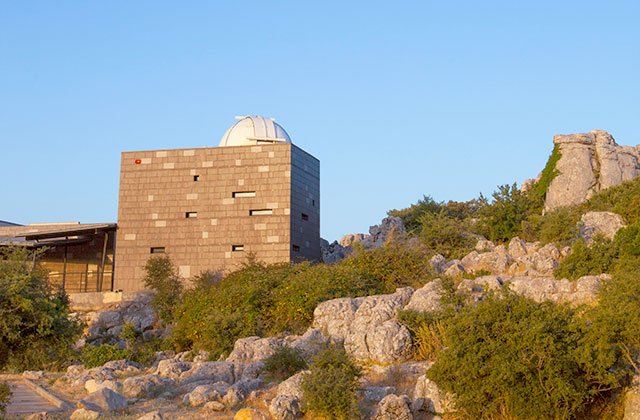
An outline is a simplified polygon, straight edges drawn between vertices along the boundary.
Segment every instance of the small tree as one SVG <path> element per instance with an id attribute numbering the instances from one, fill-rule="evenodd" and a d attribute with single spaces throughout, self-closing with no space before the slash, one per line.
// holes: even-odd
<path id="1" fill-rule="evenodd" d="M 4 418 L 5 411 L 12 393 L 11 392 L 10 388 L 6 383 L 2 382 L 0 382 L 0 418 Z"/>
<path id="2" fill-rule="evenodd" d="M 148 259 L 144 268 L 146 275 L 144 279 L 145 285 L 156 292 L 154 297 L 152 303 L 157 312 L 159 317 L 167 323 L 173 321 L 173 312 L 180 299 L 183 292 L 183 286 L 179 276 L 176 271 L 171 259 L 167 256 L 153 256 Z"/>
<path id="3" fill-rule="evenodd" d="M 71 346 L 82 333 L 82 323 L 69 317 L 69 303 L 67 295 L 63 291 L 52 289 L 48 283 L 46 271 L 33 263 L 33 252 L 21 247 L 9 247 L 0 250 L 0 370 L 7 369 L 15 370 L 38 369 L 60 365 L 71 355 Z"/>

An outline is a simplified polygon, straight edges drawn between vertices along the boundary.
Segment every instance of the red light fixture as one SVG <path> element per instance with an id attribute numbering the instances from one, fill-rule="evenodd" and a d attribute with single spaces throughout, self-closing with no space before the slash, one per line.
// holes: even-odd
<path id="1" fill-rule="evenodd" d="M 141 159 L 136 159 L 135 162 L 135 164 L 141 164 L 142 163 Z"/>

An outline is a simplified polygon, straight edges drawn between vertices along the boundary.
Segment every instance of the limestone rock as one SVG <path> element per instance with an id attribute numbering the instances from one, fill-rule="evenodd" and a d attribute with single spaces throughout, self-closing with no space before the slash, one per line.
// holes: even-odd
<path id="1" fill-rule="evenodd" d="M 102 417 L 100 410 L 95 410 L 84 408 L 78 408 L 71 414 L 70 419 L 73 420 L 89 420 L 96 419 Z"/>
<path id="2" fill-rule="evenodd" d="M 178 360 L 174 359 L 166 359 L 158 362 L 155 373 L 160 376 L 178 379 L 182 373 L 187 371 L 191 369 L 192 365 L 191 363 Z"/>
<path id="3" fill-rule="evenodd" d="M 146 397 L 151 395 L 155 395 L 161 393 L 165 389 L 174 385 L 176 383 L 173 379 L 164 377 L 157 375 L 149 374 L 151 375 L 134 376 L 125 379 L 122 385 L 123 393 L 127 398 L 135 398 Z"/>
<path id="4" fill-rule="evenodd" d="M 116 392 L 122 392 L 122 383 L 114 380 L 103 380 L 105 381 L 90 379 L 83 385 L 88 394 L 90 394 L 102 388 L 108 388 Z"/>
<path id="5" fill-rule="evenodd" d="M 207 362 L 193 366 L 189 371 L 183 372 L 180 376 L 180 381 L 185 384 L 187 383 L 205 380 L 213 382 L 222 381 L 229 383 L 235 383 L 234 364 L 232 363 L 220 361 L 214 362 Z"/>
<path id="6" fill-rule="evenodd" d="M 475 251 L 480 252 L 489 252 L 494 250 L 495 246 L 495 244 L 491 241 L 484 238 L 480 238 L 476 243 L 475 247 Z"/>
<path id="7" fill-rule="evenodd" d="M 102 388 L 90 394 L 78 403 L 81 407 L 89 410 L 109 412 L 121 410 L 127 407 L 127 401 L 124 396 L 108 388 Z"/>
<path id="8" fill-rule="evenodd" d="M 358 306 L 356 300 L 351 298 L 339 298 L 320 303 L 314 310 L 314 314 L 313 327 L 319 329 L 328 336 L 334 339 L 343 340 L 349 331 L 355 315 Z"/>
<path id="9" fill-rule="evenodd" d="M 444 273 L 447 268 L 447 263 L 445 257 L 439 254 L 435 254 L 430 260 L 430 264 L 436 274 L 440 275 L 440 274 Z"/>
<path id="10" fill-rule="evenodd" d="M 290 420 L 301 419 L 303 416 L 299 398 L 287 395 L 279 395 L 272 399 L 269 405 L 269 411 L 273 419 L 278 420 Z"/>
<path id="11" fill-rule="evenodd" d="M 594 211 L 582 215 L 581 220 L 578 224 L 579 234 L 587 243 L 591 243 L 593 239 L 596 235 L 602 235 L 607 239 L 612 240 L 619 229 L 623 228 L 625 224 L 621 216 L 615 213 L 603 211 L 599 212 Z"/>
<path id="12" fill-rule="evenodd" d="M 282 345 L 282 341 L 274 337 L 261 338 L 253 336 L 255 337 L 250 337 L 238 339 L 234 344 L 234 348 L 226 360 L 232 363 L 249 363 L 262 361 L 275 353 L 276 350 Z"/>
<path id="13" fill-rule="evenodd" d="M 226 406 L 231 408 L 235 407 L 244 402 L 251 392 L 252 391 L 259 388 L 262 384 L 262 380 L 258 379 L 252 380 L 242 380 L 237 382 L 230 387 L 228 389 L 226 393 L 223 398 L 223 402 Z"/>
<path id="14" fill-rule="evenodd" d="M 442 286 L 442 281 L 439 279 L 435 279 L 413 293 L 409 302 L 404 309 L 407 310 L 411 310 L 421 312 L 429 312 L 436 311 L 442 308 L 441 299 L 444 293 L 444 290 Z"/>
<path id="15" fill-rule="evenodd" d="M 205 409 L 211 411 L 218 412 L 226 410 L 226 406 L 220 402 L 216 401 L 210 401 L 206 403 L 205 402 L 204 407 Z"/>
<path id="16" fill-rule="evenodd" d="M 116 360 L 110 361 L 104 364 L 103 368 L 107 369 L 111 369 L 116 375 L 124 375 L 137 374 L 142 371 L 142 366 L 135 362 L 124 359 Z"/>
<path id="17" fill-rule="evenodd" d="M 304 378 L 309 372 L 308 370 L 297 373 L 279 384 L 277 390 L 277 396 L 288 396 L 295 397 L 301 400 L 303 395 L 302 386 L 302 382 Z"/>
<path id="18" fill-rule="evenodd" d="M 410 358 L 412 350 L 412 342 L 410 332 L 405 326 L 394 320 L 388 320 L 381 324 L 364 330 L 353 330 L 346 338 L 344 344 L 346 352 L 355 359 L 361 361 L 371 361 L 381 363 L 388 363 L 401 362 Z"/>
<path id="19" fill-rule="evenodd" d="M 452 398 L 441 391 L 436 384 L 427 378 L 426 374 L 419 377 L 416 383 L 413 394 L 414 400 L 419 400 L 417 405 L 421 410 L 436 414 L 444 413 L 450 409 L 452 401 Z"/>
<path id="20" fill-rule="evenodd" d="M 380 225 L 371 226 L 369 230 L 369 235 L 361 240 L 361 242 L 366 249 L 382 247 L 388 240 L 403 238 L 406 232 L 404 225 L 401 218 L 392 216 L 390 216 L 383 219 Z"/>
<path id="21" fill-rule="evenodd" d="M 558 173 L 549 186 L 546 196 L 545 205 L 545 211 L 550 211 L 560 207 L 583 203 L 597 192 L 637 177 L 640 173 L 640 149 L 636 147 L 622 147 L 618 145 L 610 134 L 605 131 L 597 130 L 588 133 L 564 135 L 558 135 L 554 137 L 554 144 L 559 145 L 561 156 L 555 168 Z"/>
<path id="22" fill-rule="evenodd" d="M 21 376 L 26 379 L 36 381 L 44 379 L 45 375 L 44 371 L 24 371 Z"/>
<path id="23" fill-rule="evenodd" d="M 624 399 L 624 420 L 640 420 L 640 379 L 637 375 L 632 382 L 632 386 L 627 390 Z"/>
<path id="24" fill-rule="evenodd" d="M 311 357 L 315 355 L 323 349 L 327 342 L 327 338 L 323 335 L 321 330 L 316 328 L 310 328 L 301 336 L 287 336 L 284 340 L 285 345 L 300 351 L 307 357 Z"/>
<path id="25" fill-rule="evenodd" d="M 378 402 L 387 396 L 391 394 L 396 394 L 396 388 L 388 386 L 384 387 L 380 386 L 369 386 L 364 389 L 364 399 L 368 401 Z"/>
<path id="26" fill-rule="evenodd" d="M 575 305 L 592 303 L 597 300 L 597 294 L 599 289 L 603 282 L 611 279 L 607 273 L 595 276 L 584 276 L 575 281 L 570 281 L 566 279 L 558 280 L 548 277 L 514 277 L 508 280 L 507 285 L 513 292 L 530 298 L 538 302 L 548 300 L 559 303 L 563 302 L 567 302 Z"/>
<path id="27" fill-rule="evenodd" d="M 465 266 L 458 260 L 452 260 L 454 261 L 450 262 L 447 268 L 444 272 L 444 276 L 449 277 L 458 277 L 465 273 L 466 271 Z"/>
<path id="28" fill-rule="evenodd" d="M 35 413 L 25 416 L 23 420 L 48 420 L 53 419 L 53 417 L 49 412 L 45 411 L 41 412 Z"/>
<path id="29" fill-rule="evenodd" d="M 379 402 L 375 413 L 372 419 L 377 420 L 412 420 L 413 416 L 411 410 L 411 403 L 409 399 L 406 395 L 399 395 L 390 394 L 385 397 Z"/>
<path id="30" fill-rule="evenodd" d="M 137 420 L 163 420 L 163 417 L 160 411 L 156 410 L 145 414 L 137 418 Z"/>
<path id="31" fill-rule="evenodd" d="M 336 263 L 347 257 L 352 251 L 351 247 L 345 247 L 341 245 L 336 241 L 330 243 L 322 238 L 320 246 L 321 249 L 322 261 L 327 264 L 331 264 Z"/>
<path id="32" fill-rule="evenodd" d="M 214 385 L 201 385 L 196 387 L 193 391 L 183 396 L 183 402 L 190 405 L 194 407 L 200 406 L 210 401 L 215 401 L 221 399 L 220 389 Z"/>
<path id="33" fill-rule="evenodd" d="M 342 247 L 351 247 L 352 245 L 365 239 L 368 235 L 360 233 L 355 233 L 357 234 L 348 234 L 342 237 L 338 242 Z"/>

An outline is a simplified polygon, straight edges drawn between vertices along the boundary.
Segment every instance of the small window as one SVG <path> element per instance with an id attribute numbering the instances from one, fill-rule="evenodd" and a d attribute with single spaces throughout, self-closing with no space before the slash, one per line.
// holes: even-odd
<path id="1" fill-rule="evenodd" d="M 200 176 L 198 175 L 194 175 L 193 177 L 193 181 L 196 182 L 198 182 L 200 180 Z"/>
<path id="2" fill-rule="evenodd" d="M 233 192 L 232 194 L 232 198 L 239 198 L 254 197 L 256 196 L 256 192 L 254 191 L 241 191 L 239 192 Z"/>
<path id="3" fill-rule="evenodd" d="M 312 200 L 312 205 L 315 206 L 315 200 Z"/>
<path id="4" fill-rule="evenodd" d="M 267 215 L 272 215 L 273 213 L 273 209 L 258 209 L 254 210 L 250 210 L 249 213 L 250 216 Z"/>
<path id="5" fill-rule="evenodd" d="M 150 254 L 164 254 L 165 252 L 165 247 L 151 247 L 150 250 Z"/>
<path id="6" fill-rule="evenodd" d="M 185 214 L 185 218 L 197 218 L 197 212 L 186 212 Z"/>
<path id="7" fill-rule="evenodd" d="M 300 252 L 300 246 L 298 245 L 292 245 L 292 250 L 295 252 Z"/>
<path id="8" fill-rule="evenodd" d="M 302 220 L 307 221 L 309 220 L 309 216 L 307 214 L 303 213 L 301 215 Z"/>
<path id="9" fill-rule="evenodd" d="M 232 245 L 232 251 L 235 252 L 239 252 L 244 251 L 244 245 Z"/>

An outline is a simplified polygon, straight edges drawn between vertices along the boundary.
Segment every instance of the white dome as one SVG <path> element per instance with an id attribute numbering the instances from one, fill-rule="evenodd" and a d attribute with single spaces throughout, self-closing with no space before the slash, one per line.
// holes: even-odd
<path id="1" fill-rule="evenodd" d="M 290 137 L 284 129 L 272 119 L 259 116 L 244 116 L 242 117 L 235 117 L 240 120 L 229 128 L 222 137 L 219 146 L 243 146 L 270 143 L 291 143 Z"/>

